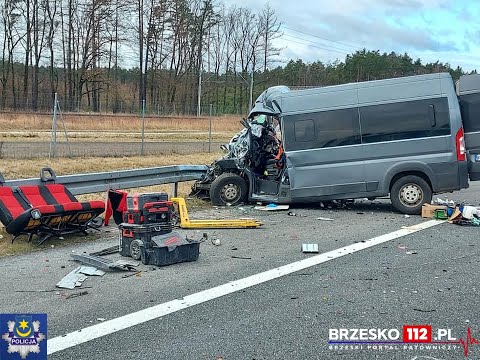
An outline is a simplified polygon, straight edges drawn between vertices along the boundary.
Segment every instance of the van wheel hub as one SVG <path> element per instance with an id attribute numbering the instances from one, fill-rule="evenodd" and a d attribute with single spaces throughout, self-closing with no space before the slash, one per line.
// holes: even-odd
<path id="1" fill-rule="evenodd" d="M 418 204 L 422 201 L 423 197 L 423 192 L 421 188 L 417 185 L 415 184 L 407 184 L 401 189 L 400 194 L 400 199 L 405 205 L 410 206 L 414 206 Z"/>
<path id="2" fill-rule="evenodd" d="M 237 185 L 233 184 L 226 184 L 222 190 L 222 194 L 224 199 L 230 202 L 236 200 L 239 195 L 239 188 Z"/>

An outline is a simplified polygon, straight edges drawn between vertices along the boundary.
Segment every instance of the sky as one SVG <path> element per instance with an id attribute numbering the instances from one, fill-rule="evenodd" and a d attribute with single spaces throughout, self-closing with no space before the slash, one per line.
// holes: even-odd
<path id="1" fill-rule="evenodd" d="M 274 9 L 281 26 L 282 37 L 276 40 L 276 46 L 283 48 L 280 58 L 284 61 L 291 59 L 301 59 L 305 62 L 321 61 L 325 63 L 332 62 L 338 59 L 343 61 L 346 55 L 360 49 L 377 50 L 384 52 L 408 53 L 415 61 L 419 57 L 423 63 L 439 61 L 450 64 L 454 68 L 461 66 L 465 71 L 480 70 L 480 1 L 475 0 L 320 0 L 268 0 L 269 5 Z M 260 12 L 267 2 L 263 0 L 225 0 L 227 4 L 250 8 Z"/>

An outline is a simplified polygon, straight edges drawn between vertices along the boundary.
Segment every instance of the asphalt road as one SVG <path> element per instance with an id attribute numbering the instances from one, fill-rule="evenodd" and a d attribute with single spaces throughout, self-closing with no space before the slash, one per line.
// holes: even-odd
<path id="1" fill-rule="evenodd" d="M 436 350 L 417 347 L 373 348 L 364 345 L 362 350 L 329 346 L 329 329 L 348 328 L 402 329 L 403 325 L 431 325 L 434 332 L 443 328 L 450 329 L 453 337 L 465 339 L 467 328 L 471 327 L 471 334 L 480 338 L 479 276 L 480 228 L 452 225 L 445 223 L 269 281 L 205 302 L 52 354 L 49 359 L 387 359 L 465 359 L 463 347 L 457 344 L 446 350 Z M 110 226 L 99 240 L 81 245 L 61 247 L 57 246 L 27 255 L 0 259 L 1 280 L 0 313 L 48 313 L 48 337 L 53 338 L 163 303 L 314 256 L 301 253 L 301 243 L 318 243 L 321 254 L 426 221 L 418 216 L 406 217 L 395 212 L 387 200 L 356 202 L 350 209 L 324 210 L 317 207 L 296 207 L 290 210 L 297 216 L 288 216 L 288 211 L 267 213 L 254 210 L 251 206 L 208 210 L 190 214 L 192 218 L 255 216 L 266 223 L 261 229 L 207 231 L 210 237 L 221 240 L 220 247 L 208 242 L 202 243 L 199 261 L 160 268 L 139 265 L 140 276 L 122 277 L 125 273 L 108 273 L 102 277 L 89 277 L 78 290 L 57 290 L 54 285 L 78 264 L 70 260 L 70 254 L 95 251 L 116 244 L 117 229 Z M 447 195 L 452 199 L 480 206 L 480 185 L 473 184 L 470 189 Z M 480 345 L 473 344 L 469 349 L 469 359 L 480 359 Z M 86 295 L 67 299 L 66 295 L 83 289 L 89 291 Z M 202 232 L 182 231 L 199 238 Z M 334 221 L 318 221 L 317 217 L 329 217 Z"/>

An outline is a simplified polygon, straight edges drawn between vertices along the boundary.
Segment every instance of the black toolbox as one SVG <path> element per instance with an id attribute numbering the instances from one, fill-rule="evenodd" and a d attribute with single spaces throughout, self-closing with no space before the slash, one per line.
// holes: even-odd
<path id="1" fill-rule="evenodd" d="M 162 266 L 170 265 L 176 263 L 196 261 L 199 256 L 199 252 L 200 242 L 192 241 L 186 239 L 176 232 L 171 232 L 166 234 L 153 236 L 150 241 L 140 244 L 140 248 L 141 260 L 143 264 Z"/>
<path id="2" fill-rule="evenodd" d="M 141 243 L 147 244 L 155 236 L 170 233 L 172 230 L 172 226 L 171 221 L 167 223 L 160 223 L 140 225 L 136 224 L 121 223 L 119 226 L 120 232 L 120 245 L 119 249 L 122 256 L 130 256 L 137 260 L 140 259 L 140 249 L 139 247 Z"/>

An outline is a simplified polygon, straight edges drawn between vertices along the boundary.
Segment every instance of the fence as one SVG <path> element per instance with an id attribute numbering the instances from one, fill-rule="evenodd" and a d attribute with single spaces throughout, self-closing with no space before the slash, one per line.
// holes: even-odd
<path id="1" fill-rule="evenodd" d="M 70 142 L 69 148 L 65 142 L 57 142 L 56 147 L 56 157 L 82 157 L 97 156 L 101 157 L 112 156 L 130 156 L 141 155 L 141 142 Z M 208 140 L 203 142 L 144 142 L 143 155 L 157 155 L 177 153 L 178 154 L 187 154 L 201 152 L 217 151 L 224 142 L 212 142 L 209 148 Z M 19 159 L 34 158 L 42 158 L 49 157 L 50 153 L 50 142 L 13 142 L 5 141 L 0 143 L 0 158 L 15 158 Z"/>
<path id="2" fill-rule="evenodd" d="M 59 104 L 63 111 L 71 113 L 115 114 L 133 114 L 140 115 L 142 112 L 142 102 L 137 100 L 133 101 L 121 100 L 114 106 L 101 100 L 98 105 L 98 111 L 93 111 L 90 105 L 85 101 L 73 104 L 68 104 L 63 97 L 59 96 Z M 31 99 L 19 97 L 15 99 L 11 96 L 6 96 L 3 100 L 0 92 L 0 112 L 34 112 L 48 113 L 52 111 L 54 100 L 51 94 L 46 94 L 39 98 L 34 108 Z M 145 102 L 145 116 L 172 116 L 179 115 L 194 116 L 198 114 L 198 104 L 166 104 Z M 235 109 L 224 109 L 223 103 L 221 105 L 204 100 L 200 107 L 200 115 L 203 116 L 217 116 L 233 112 L 239 114 L 248 111 L 248 108 L 241 109 L 239 104 L 235 105 Z"/>

